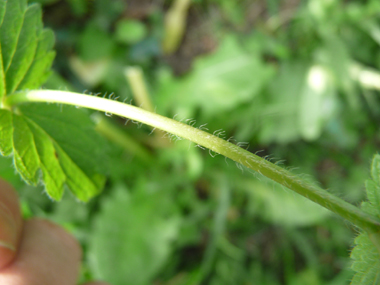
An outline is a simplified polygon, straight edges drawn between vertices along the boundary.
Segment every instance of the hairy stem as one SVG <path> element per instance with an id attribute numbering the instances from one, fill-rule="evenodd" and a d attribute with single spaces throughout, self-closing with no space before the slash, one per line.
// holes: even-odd
<path id="1" fill-rule="evenodd" d="M 229 158 L 271 179 L 343 217 L 364 230 L 370 233 L 376 233 L 380 231 L 380 222 L 372 216 L 367 214 L 356 207 L 320 188 L 304 180 L 298 176 L 264 159 L 220 138 L 198 129 L 185 124 L 145 110 L 126 104 L 108 99 L 64 91 L 44 90 L 35 90 L 24 92 L 16 93 L 6 98 L 4 103 L 5 107 L 12 108 L 19 104 L 31 102 L 40 102 L 59 103 L 88 108 L 117 115 L 123 117 L 132 119 L 162 130 L 175 135 L 189 140 L 197 144 Z"/>

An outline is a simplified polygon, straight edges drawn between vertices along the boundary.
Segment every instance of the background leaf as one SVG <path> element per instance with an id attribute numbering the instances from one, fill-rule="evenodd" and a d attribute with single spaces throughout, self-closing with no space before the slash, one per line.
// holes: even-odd
<path id="1" fill-rule="evenodd" d="M 259 212 L 263 219 L 271 223 L 288 227 L 303 227 L 312 225 L 324 221 L 329 216 L 329 212 L 325 209 L 318 205 L 284 187 L 265 178 L 259 178 L 263 181 L 254 181 L 246 185 L 247 193 L 249 196 L 249 211 L 251 214 Z"/>
<path id="2" fill-rule="evenodd" d="M 230 35 L 225 37 L 218 49 L 212 54 L 206 57 L 201 57 L 196 60 L 193 71 L 182 79 L 174 83 L 169 81 L 160 87 L 161 99 L 172 103 L 175 109 L 184 104 L 194 108 L 199 107 L 203 110 L 203 114 L 208 118 L 232 109 L 243 103 L 247 102 L 258 94 L 264 84 L 268 81 L 271 76 L 273 71 L 270 66 L 265 66 L 257 54 L 249 54 L 240 47 L 236 38 Z M 179 114 L 190 117 L 194 114 Z"/>
<path id="3" fill-rule="evenodd" d="M 155 193 L 147 191 L 145 183 L 131 192 L 123 187 L 118 187 L 111 197 L 105 200 L 94 227 L 89 249 L 90 265 L 96 274 L 96 278 L 109 280 L 112 284 L 118 285 L 135 284 L 149 284 L 158 272 L 165 264 L 170 252 L 170 245 L 177 235 L 179 224 L 179 219 L 172 215 L 165 206 L 168 198 L 165 187 Z"/>
<path id="4" fill-rule="evenodd" d="M 331 87 L 331 80 L 328 72 L 322 66 L 314 65 L 309 69 L 305 86 L 301 94 L 299 116 L 298 124 L 301 135 L 305 140 L 312 141 L 320 137 L 325 122 L 331 115 L 332 110 L 334 107 L 334 91 Z"/>

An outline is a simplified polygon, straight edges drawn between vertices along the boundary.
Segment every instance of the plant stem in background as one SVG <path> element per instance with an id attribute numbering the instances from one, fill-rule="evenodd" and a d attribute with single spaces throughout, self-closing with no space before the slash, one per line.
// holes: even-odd
<path id="1" fill-rule="evenodd" d="M 175 52 L 178 48 L 180 44 L 184 34 L 186 25 L 187 16 L 187 12 L 190 6 L 190 0 L 175 0 L 167 13 L 165 17 L 164 36 L 163 40 L 162 47 L 164 54 L 171 54 Z"/>
<path id="2" fill-rule="evenodd" d="M 149 94 L 144 78 L 143 70 L 139 67 L 127 67 L 124 71 L 125 78 L 126 78 L 132 90 L 133 97 L 136 101 L 136 105 L 150 112 L 154 112 L 151 97 Z M 153 140 L 150 140 L 152 146 L 157 147 L 167 147 L 171 145 L 170 139 L 166 138 L 165 133 L 158 129 L 154 134 Z"/>
<path id="3" fill-rule="evenodd" d="M 358 63 L 355 63 L 350 65 L 350 73 L 351 75 L 363 88 L 373 90 L 380 90 L 380 74 L 376 69 L 367 67 Z"/>
<path id="4" fill-rule="evenodd" d="M 140 67 L 136 67 L 132 66 L 124 69 L 124 74 L 132 90 L 132 93 L 135 100 L 136 101 L 136 105 L 150 112 L 154 112 L 153 106 L 144 80 L 143 73 Z"/>
<path id="5" fill-rule="evenodd" d="M 126 104 L 108 99 L 64 91 L 44 90 L 33 90 L 35 91 L 20 92 L 7 97 L 4 103 L 5 107 L 11 109 L 22 103 L 38 102 L 59 103 L 83 107 L 105 112 L 132 119 L 165 131 L 169 133 L 189 140 L 197 144 L 229 158 L 271 179 L 326 208 L 346 219 L 371 234 L 377 235 L 380 231 L 380 223 L 377 219 L 334 195 L 304 180 L 298 176 L 270 162 L 216 136 L 185 124 L 145 110 Z"/>

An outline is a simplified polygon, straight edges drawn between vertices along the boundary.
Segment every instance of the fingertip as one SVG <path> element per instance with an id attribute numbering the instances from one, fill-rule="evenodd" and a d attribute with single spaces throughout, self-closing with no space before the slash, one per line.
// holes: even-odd
<path id="1" fill-rule="evenodd" d="M 67 285 L 76 284 L 77 278 L 79 271 L 82 253 L 79 243 L 67 232 L 61 227 L 46 220 L 34 218 L 25 222 L 21 240 L 16 259 L 7 267 L 3 269 L 2 274 L 0 274 L 0 284 L 54 284 Z M 30 280 L 35 280 L 34 283 Z"/>
<path id="2" fill-rule="evenodd" d="M 5 267 L 10 263 L 11 263 L 14 258 L 16 254 L 14 247 L 3 243 L 4 244 L 0 244 L 0 269 L 1 269 Z"/>

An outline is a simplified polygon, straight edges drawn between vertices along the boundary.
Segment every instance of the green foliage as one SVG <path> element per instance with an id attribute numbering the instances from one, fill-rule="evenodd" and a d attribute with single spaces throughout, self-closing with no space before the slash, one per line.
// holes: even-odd
<path id="1" fill-rule="evenodd" d="M 93 124 L 86 114 L 74 108 L 65 108 L 65 114 L 59 106 L 24 106 L 15 110 L 0 109 L 0 153 L 5 156 L 12 155 L 14 159 L 14 166 L 27 183 L 36 185 L 42 180 L 48 195 L 55 200 L 61 199 L 65 185 L 81 200 L 86 201 L 100 191 L 104 185 L 105 179 L 100 173 L 105 173 L 105 162 L 107 158 L 104 154 L 105 146 L 102 139 L 95 133 Z M 27 5 L 26 1 L 15 1 L 1 2 L 2 25 L 0 29 L 1 41 L 1 53 L 2 67 L 0 71 L 3 77 L 0 95 L 0 100 L 18 90 L 38 88 L 47 77 L 54 54 L 53 50 L 54 36 L 51 30 L 43 29 L 41 19 L 41 9 L 37 4 Z"/>
<path id="2" fill-rule="evenodd" d="M 351 257 L 354 261 L 352 268 L 356 273 L 351 284 L 355 285 L 358 284 L 378 284 L 380 281 L 380 256 L 378 248 L 374 244 L 367 233 L 363 232 L 355 239 L 355 248 L 352 250 Z M 371 169 L 372 180 L 366 181 L 366 191 L 368 199 L 368 202 L 363 202 L 361 208 L 367 212 L 379 218 L 380 218 L 380 155 L 376 154 L 373 159 Z"/>

